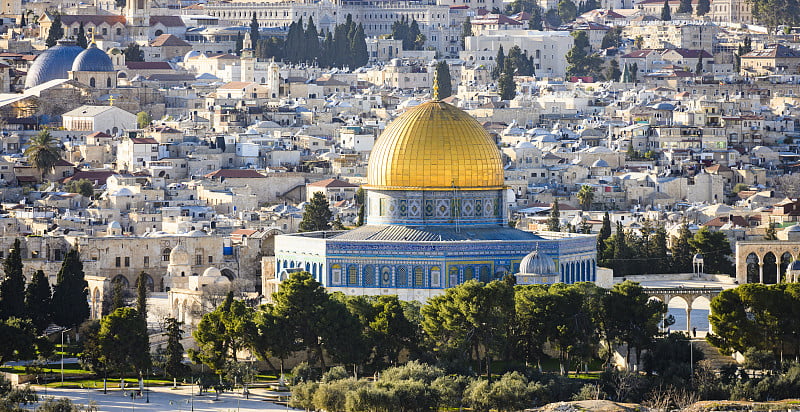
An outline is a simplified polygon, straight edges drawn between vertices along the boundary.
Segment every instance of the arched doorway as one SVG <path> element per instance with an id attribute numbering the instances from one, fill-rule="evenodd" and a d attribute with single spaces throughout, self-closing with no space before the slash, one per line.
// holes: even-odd
<path id="1" fill-rule="evenodd" d="M 768 252 L 764 257 L 763 270 L 763 284 L 773 284 L 777 283 L 778 277 L 777 278 L 778 273 L 777 258 L 772 252 Z"/>
<path id="2" fill-rule="evenodd" d="M 226 268 L 221 270 L 221 275 L 229 279 L 227 280 L 233 281 L 235 277 L 235 273 L 231 270 Z"/>
<path id="3" fill-rule="evenodd" d="M 758 256 L 754 253 L 750 253 L 746 258 L 747 266 L 747 283 L 757 283 L 760 281 L 759 274 L 759 260 Z"/>
<path id="4" fill-rule="evenodd" d="M 141 276 L 144 276 L 144 279 L 147 291 L 152 292 L 150 293 L 154 292 L 155 284 L 153 279 L 150 275 L 146 273 L 142 273 Z"/>
<path id="5" fill-rule="evenodd" d="M 787 269 L 789 265 L 793 260 L 793 256 L 788 252 L 786 252 L 781 255 L 781 261 L 778 274 L 778 280 L 783 281 Z"/>

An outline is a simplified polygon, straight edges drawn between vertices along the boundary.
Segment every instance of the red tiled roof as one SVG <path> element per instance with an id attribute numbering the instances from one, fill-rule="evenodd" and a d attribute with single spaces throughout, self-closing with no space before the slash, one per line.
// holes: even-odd
<path id="1" fill-rule="evenodd" d="M 117 173 L 115 171 L 105 170 L 97 170 L 93 171 L 89 170 L 90 171 L 78 171 L 71 176 L 63 179 L 63 182 L 66 183 L 73 180 L 77 180 L 86 179 L 92 182 L 97 186 L 105 185 L 107 178 Z"/>
<path id="2" fill-rule="evenodd" d="M 150 16 L 149 22 L 151 27 L 159 23 L 167 27 L 184 27 L 185 25 L 182 19 L 178 16 Z"/>
<path id="3" fill-rule="evenodd" d="M 97 138 L 100 137 L 107 137 L 109 138 L 113 136 L 107 134 L 103 132 L 97 131 L 98 132 L 94 132 L 86 136 L 89 137 Z"/>
<path id="4" fill-rule="evenodd" d="M 190 44 L 183 40 L 171 34 L 162 34 L 154 39 L 149 46 L 155 47 L 172 46 L 191 46 Z"/>
<path id="5" fill-rule="evenodd" d="M 109 25 L 120 24 L 126 24 L 126 20 L 125 16 L 119 15 L 76 15 L 64 14 L 60 16 L 62 24 L 69 26 L 75 23 L 84 23 L 84 25 L 91 23 L 95 25 L 99 25 L 105 23 Z"/>

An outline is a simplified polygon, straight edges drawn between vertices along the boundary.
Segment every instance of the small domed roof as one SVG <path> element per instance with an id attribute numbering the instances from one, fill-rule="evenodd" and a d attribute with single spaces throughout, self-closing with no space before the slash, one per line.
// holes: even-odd
<path id="1" fill-rule="evenodd" d="M 183 58 L 184 63 L 185 62 L 190 58 L 196 57 L 201 55 L 201 52 L 200 52 L 196 50 L 191 50 L 185 54 Z"/>
<path id="2" fill-rule="evenodd" d="M 800 271 L 800 260 L 794 260 L 794 261 L 790 263 L 791 264 L 787 267 L 787 271 Z"/>
<path id="3" fill-rule="evenodd" d="M 193 230 L 186 233 L 187 238 L 188 237 L 202 237 L 207 236 L 209 235 L 205 232 L 201 230 Z"/>
<path id="4" fill-rule="evenodd" d="M 214 267 L 209 267 L 203 272 L 202 276 L 205 277 L 218 277 L 222 276 L 221 272 L 218 268 Z"/>
<path id="5" fill-rule="evenodd" d="M 115 71 L 110 57 L 93 43 L 88 48 L 83 51 L 76 57 L 72 66 L 72 71 L 110 72 Z"/>
<path id="6" fill-rule="evenodd" d="M 108 225 L 108 229 L 116 229 L 120 230 L 122 229 L 120 223 L 116 221 L 111 221 Z"/>
<path id="7" fill-rule="evenodd" d="M 76 45 L 74 41 L 68 40 L 60 40 L 57 45 L 50 48 L 37 57 L 27 74 L 25 84 L 25 88 L 31 88 L 55 79 L 68 79 L 68 73 L 71 69 L 74 61 L 78 55 L 85 50 L 81 47 Z"/>
<path id="8" fill-rule="evenodd" d="M 125 187 L 123 187 L 118 190 L 111 195 L 114 196 L 133 196 L 134 194 L 129 188 Z"/>
<path id="9" fill-rule="evenodd" d="M 528 274 L 545 275 L 556 273 L 556 268 L 552 259 L 546 255 L 537 250 L 530 253 L 524 257 L 520 263 L 519 270 L 520 273 Z"/>
<path id="10" fill-rule="evenodd" d="M 179 244 L 170 252 L 170 264 L 175 265 L 188 265 L 190 261 L 190 256 L 188 252 L 184 246 Z"/>
<path id="11" fill-rule="evenodd" d="M 600 167 L 610 167 L 608 163 L 604 160 L 602 159 L 598 159 L 590 166 L 593 167 L 597 168 Z"/>
<path id="12" fill-rule="evenodd" d="M 535 148 L 535 147 L 531 142 L 527 141 L 520 141 L 515 147 L 515 149 L 522 149 Z"/>

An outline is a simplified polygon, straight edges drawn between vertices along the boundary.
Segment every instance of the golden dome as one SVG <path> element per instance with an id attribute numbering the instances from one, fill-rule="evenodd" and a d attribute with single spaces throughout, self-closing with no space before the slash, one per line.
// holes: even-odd
<path id="1" fill-rule="evenodd" d="M 460 109 L 440 101 L 430 101 L 407 111 L 390 124 L 377 140 L 371 153 L 368 168 L 368 188 L 383 190 L 451 190 L 455 188 L 469 190 L 501 189 L 505 182 L 500 152 L 491 137 L 475 119 Z"/>

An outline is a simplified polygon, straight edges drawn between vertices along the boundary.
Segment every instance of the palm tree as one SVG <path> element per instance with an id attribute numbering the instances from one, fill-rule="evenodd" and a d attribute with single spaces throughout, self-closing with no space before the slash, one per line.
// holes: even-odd
<path id="1" fill-rule="evenodd" d="M 28 159 L 28 162 L 38 169 L 42 175 L 42 180 L 44 180 L 46 174 L 54 170 L 55 165 L 61 158 L 61 142 L 55 138 L 47 130 L 43 130 L 30 140 L 28 148 L 24 152 Z"/>
<path id="2" fill-rule="evenodd" d="M 577 198 L 583 210 L 588 210 L 591 206 L 593 202 L 594 195 L 592 187 L 588 185 L 583 185 L 580 189 L 577 194 Z"/>

